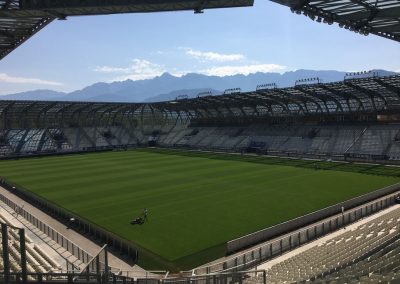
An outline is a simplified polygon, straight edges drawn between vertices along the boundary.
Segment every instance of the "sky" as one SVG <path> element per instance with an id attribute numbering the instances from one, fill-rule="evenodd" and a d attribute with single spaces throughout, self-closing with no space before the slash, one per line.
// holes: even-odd
<path id="1" fill-rule="evenodd" d="M 134 80 L 149 79 L 167 72 L 179 76 L 189 73 L 223 76 L 261 72 L 285 72 L 300 69 L 354 71 L 381 69 L 400 72 L 400 43 L 372 35 L 366 37 L 340 28 L 336 24 L 330 25 L 314 22 L 305 16 L 293 14 L 288 7 L 265 0 L 256 0 L 253 7 L 206 10 L 204 14 L 195 14 L 191 11 L 142 14 L 128 14 L 97 16 L 69 17 L 66 21 L 55 20 L 6 57 L 0 61 L 0 95 L 8 94 L 38 89 L 49 89 L 58 91 L 69 92 L 80 89 L 97 82 L 109 82 L 129 79 Z"/>

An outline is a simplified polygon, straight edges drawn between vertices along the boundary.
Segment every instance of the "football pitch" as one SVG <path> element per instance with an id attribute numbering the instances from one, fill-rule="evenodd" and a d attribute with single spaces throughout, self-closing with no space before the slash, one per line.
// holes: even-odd
<path id="1" fill-rule="evenodd" d="M 248 158 L 235 155 L 205 153 L 199 154 L 180 151 L 169 151 L 144 149 L 118 152 L 106 152 L 0 161 L 0 176 L 73 213 L 116 234 L 140 247 L 143 253 L 139 255 L 139 264 L 148 269 L 164 269 L 166 264 L 176 270 L 189 269 L 225 255 L 225 242 L 261 229 L 271 226 L 392 184 L 399 182 L 399 169 L 389 171 L 385 176 L 386 167 L 359 167 L 339 164 L 323 163 L 315 170 L 315 162 L 297 162 L 288 165 L 281 159 Z M 148 221 L 143 225 L 131 225 L 130 221 L 141 214 L 144 208 L 148 208 Z M 379 174 L 371 174 L 372 169 Z"/>

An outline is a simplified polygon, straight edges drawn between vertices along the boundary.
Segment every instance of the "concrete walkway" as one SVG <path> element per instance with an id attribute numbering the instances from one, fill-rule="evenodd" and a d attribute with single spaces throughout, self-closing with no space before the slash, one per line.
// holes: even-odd
<path id="1" fill-rule="evenodd" d="M 61 271 L 65 272 L 68 268 L 66 259 L 76 267 L 80 267 L 83 262 L 80 261 L 70 253 L 64 249 L 60 245 L 55 246 L 53 241 L 39 230 L 20 216 L 16 216 L 14 211 L 9 207 L 5 204 L 0 201 L 0 216 L 2 220 L 11 225 L 15 227 L 25 229 L 25 235 L 27 243 L 32 243 L 39 247 L 48 255 L 58 264 Z"/>
<path id="2" fill-rule="evenodd" d="M 69 240 L 76 244 L 83 249 L 88 253 L 92 255 L 96 255 L 101 249 L 101 247 L 84 236 L 73 230 L 69 229 L 63 224 L 45 213 L 37 208 L 26 202 L 17 196 L 11 193 L 2 187 L 0 187 L 0 193 L 12 201 L 20 206 L 24 206 L 23 208 L 28 212 L 60 233 Z M 142 277 L 149 274 L 144 269 L 136 265 L 132 266 L 119 258 L 110 252 L 109 251 L 108 256 L 109 266 L 118 269 L 122 271 L 130 271 L 129 275 L 135 275 L 135 277 Z M 28 222 L 24 219 L 24 220 L 23 225 L 34 231 L 35 226 L 27 224 Z M 46 236 L 41 232 L 42 237 L 44 237 L 44 241 Z M 21 215 L 18 219 L 20 221 L 22 219 Z M 53 241 L 55 245 L 60 246 Z"/>
<path id="3" fill-rule="evenodd" d="M 242 250 L 235 253 L 215 260 L 202 265 L 195 268 L 194 270 L 198 269 L 202 269 L 213 266 L 213 265 L 217 265 L 222 267 L 222 263 L 229 260 L 236 258 L 234 257 L 239 257 L 247 253 L 260 248 L 268 244 L 279 240 L 293 233 L 294 232 L 289 232 L 285 235 L 279 236 L 272 239 L 267 240 L 261 243 Z M 322 223 L 341 216 L 341 212 L 337 214 L 321 220 L 312 224 L 303 227 L 303 231 L 307 228 L 311 228 L 317 224 Z M 367 219 L 374 216 L 380 216 L 380 211 L 368 217 L 363 218 L 362 220 Z M 357 210 L 366 205 L 364 204 L 350 209 L 350 211 Z M 376 202 L 372 201 L 366 204 Z M 343 232 L 343 229 L 340 229 L 339 231 Z M 324 236 L 327 237 L 333 233 Z M 261 269 L 259 265 L 256 267 Z M 186 272 L 191 273 L 191 270 Z M 393 207 L 392 205 L 389 209 Z M 399 194 L 400 192 L 395 193 Z M 376 199 L 378 200 L 382 198 Z M 386 197 L 381 197 L 384 198 Z M 386 209 L 381 212 L 386 210 Z"/>

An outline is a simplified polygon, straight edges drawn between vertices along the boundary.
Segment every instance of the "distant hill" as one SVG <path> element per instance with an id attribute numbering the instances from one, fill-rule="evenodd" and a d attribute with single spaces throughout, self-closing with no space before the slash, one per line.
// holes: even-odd
<path id="1" fill-rule="evenodd" d="M 0 99 L 5 100 L 56 100 L 67 95 L 66 93 L 53 91 L 51 90 L 33 90 L 35 91 L 30 91 L 13 94 L 2 96 L 0 96 Z"/>
<path id="2" fill-rule="evenodd" d="M 147 102 L 162 101 L 174 99 L 179 95 L 187 95 L 192 98 L 200 92 L 211 90 L 214 95 L 221 94 L 225 89 L 238 87 L 245 91 L 255 90 L 257 85 L 268 83 L 275 83 L 280 87 L 286 87 L 293 86 L 296 80 L 306 78 L 319 77 L 325 83 L 343 80 L 346 72 L 332 71 L 298 70 L 284 73 L 258 73 L 247 75 L 239 75 L 220 77 L 191 73 L 178 78 L 168 73 L 151 79 L 134 81 L 130 80 L 108 83 L 97 83 L 79 90 L 67 94 L 48 90 L 38 90 L 15 94 L 1 96 L 0 99 L 5 100 L 55 100 L 78 101 L 128 102 Z M 379 71 L 382 76 L 397 74 L 396 73 L 383 70 L 374 70 Z"/>

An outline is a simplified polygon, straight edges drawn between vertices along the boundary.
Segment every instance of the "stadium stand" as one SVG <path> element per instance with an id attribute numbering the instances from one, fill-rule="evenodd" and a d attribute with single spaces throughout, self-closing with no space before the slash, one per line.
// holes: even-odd
<path id="1" fill-rule="evenodd" d="M 5 157 L 22 155 L 122 148 L 141 146 L 180 147 L 198 149 L 238 152 L 256 152 L 265 154 L 318 156 L 318 158 L 381 160 L 396 162 L 400 159 L 400 118 L 398 114 L 400 107 L 400 76 L 377 77 L 374 73 L 372 77 L 357 79 L 347 79 L 342 82 L 323 84 L 301 85 L 290 88 L 276 89 L 263 89 L 252 92 L 202 97 L 198 98 L 146 104 L 57 102 L 0 101 L 0 111 L 2 131 L 0 138 L 0 155 Z"/>
<path id="2" fill-rule="evenodd" d="M 375 76 L 358 79 L 347 79 L 341 82 L 311 84 L 279 89 L 259 89 L 253 92 L 226 94 L 218 96 L 203 96 L 198 98 L 152 103 L 49 102 L 43 101 L 0 101 L 0 156 L 5 159 L 33 155 L 55 155 L 76 152 L 107 150 L 125 150 L 131 147 L 146 147 L 150 146 L 283 156 L 314 158 L 321 160 L 343 160 L 397 164 L 400 160 L 400 75 L 379 77 Z M 249 283 L 312 281 L 336 282 L 342 276 L 350 281 L 389 280 L 397 277 L 398 265 L 394 256 L 398 251 L 399 209 L 337 237 L 331 241 L 305 251 L 274 266 L 267 274 L 261 273 L 249 277 L 246 271 L 239 275 L 240 280 Z M 246 269 L 261 263 L 261 259 L 248 263 L 246 253 L 243 259 L 237 258 L 224 268 L 240 267 Z M 271 243 L 264 253 L 269 257 L 284 252 L 283 244 L 293 244 L 286 239 L 280 243 Z M 33 268 L 41 265 L 50 271 L 55 268 L 30 254 L 28 272 L 39 272 Z M 27 213 L 25 227 L 43 232 L 50 229 L 33 228 L 34 224 L 41 223 Z M 223 276 L 224 269 L 216 265 L 216 271 L 222 279 L 235 279 L 233 274 Z M 206 269 L 195 269 L 203 272 L 195 275 L 207 274 L 205 282 L 215 277 Z M 82 269 L 89 260 L 80 258 L 77 266 Z M 10 248 L 10 255 L 17 260 L 17 247 Z M 202 282 L 204 278 L 198 277 L 197 281 Z M 53 238 L 57 233 L 47 235 Z M 39 268 L 41 273 L 47 273 Z M 195 281 L 189 277 L 188 281 Z"/>
<path id="3" fill-rule="evenodd" d="M 400 251 L 400 236 L 399 231 L 400 211 L 400 207 L 397 208 L 368 222 L 364 223 L 333 238 L 327 240 L 320 244 L 314 246 L 272 266 L 268 271 L 267 276 L 270 283 L 291 283 L 299 281 L 311 281 L 327 283 L 334 283 L 338 281 L 341 283 L 356 283 L 387 282 L 400 278 L 400 260 L 398 256 Z"/>
<path id="4" fill-rule="evenodd" d="M 25 246 L 27 253 L 28 266 L 37 267 L 39 268 L 35 270 L 28 270 L 29 273 L 33 273 L 37 272 L 41 273 L 54 272 L 62 272 L 79 270 L 84 267 L 84 263 L 75 257 L 75 256 L 62 246 L 51 240 L 52 231 L 50 228 L 46 230 L 47 234 L 43 232 L 33 224 L 23 218 L 22 215 L 24 210 L 20 209 L 14 211 L 4 203 L 0 202 L 2 211 L 0 214 L 0 223 L 6 224 L 10 229 L 8 230 L 9 242 L 11 244 L 16 244 L 16 252 L 13 248 L 15 258 L 17 251 L 20 255 L 20 237 L 18 232 L 22 227 L 25 231 L 25 239 L 26 243 Z M 18 255 L 18 263 L 21 263 L 21 257 Z M 67 241 L 66 237 L 63 241 L 66 245 Z M 46 271 L 42 271 L 44 267 Z M 13 270 L 17 272 L 21 270 Z"/>
<path id="5" fill-rule="evenodd" d="M 367 123 L 345 124 L 332 125 L 316 124 L 270 125 L 254 124 L 245 128 L 241 127 L 191 127 L 162 135 L 159 139 L 159 145 L 167 147 L 184 147 L 194 149 L 223 150 L 235 152 L 256 150 L 267 154 L 291 153 L 315 155 L 335 156 L 349 154 L 353 155 L 380 156 L 393 160 L 398 159 L 398 142 L 394 140 L 400 128 L 400 124 L 383 124 Z"/>
<path id="6" fill-rule="evenodd" d="M 26 235 L 25 239 L 26 243 L 25 242 L 24 248 L 26 248 L 27 272 L 30 273 L 38 273 L 61 272 L 63 267 L 59 264 L 47 253 L 38 245 L 28 237 Z M 21 245 L 20 241 L 19 228 L 13 226 L 7 218 L 0 214 L 0 223 L 7 224 L 8 232 L 8 249 L 10 252 L 10 263 L 12 270 L 17 272 L 21 270 Z M 3 258 L 0 258 L 0 269 L 3 270 L 4 269 L 3 262 Z M 0 248 L 1 249 L 0 253 L 3 254 L 3 248 Z"/>
<path id="7" fill-rule="evenodd" d="M 369 78 L 347 78 L 342 82 L 307 85 L 297 85 L 292 88 L 259 89 L 254 92 L 241 93 L 239 89 L 232 89 L 221 96 L 202 95 L 197 98 L 147 104 L 115 104 L 79 102 L 32 102 L 0 101 L 0 158 L 12 158 L 22 156 L 119 149 L 131 147 L 153 146 L 236 152 L 255 152 L 261 154 L 314 157 L 320 159 L 350 159 L 368 162 L 400 163 L 400 76 L 379 77 L 374 74 Z M 273 265 L 268 271 L 222 272 L 213 274 L 163 279 L 143 279 L 148 283 L 243 283 L 250 284 L 312 281 L 318 283 L 395 283 L 400 280 L 400 208 L 397 206 L 352 228 L 308 249 L 301 248 L 301 252 Z M 65 20 L 69 16 L 101 14 L 148 12 L 178 10 L 193 10 L 198 13 L 211 8 L 249 6 L 253 4 L 252 0 L 170 1 L 119 1 L 95 1 L 0 0 L 0 60 L 56 18 Z M 7 214 L 1 211 L 0 282 L 36 283 L 139 283 L 141 279 L 118 278 L 116 274 L 108 274 L 107 249 L 102 248 L 98 255 L 79 262 L 83 274 L 57 273 L 65 269 L 42 248 L 11 221 Z M 340 27 L 366 35 L 370 33 L 396 41 L 400 40 L 398 12 L 399 4 L 394 1 L 312 1 L 272 0 L 289 7 L 295 14 L 303 14 L 313 20 L 329 24 L 338 23 Z M 47 235 L 56 244 L 62 238 L 60 249 L 67 243 L 65 252 L 69 253 L 69 241 L 26 211 L 22 211 L 25 219 L 20 223 L 37 235 Z M 85 254 L 80 248 L 72 245 L 72 253 Z M 282 238 L 279 247 L 283 253 Z M 247 262 L 244 254 L 244 268 Z"/>
<path id="8" fill-rule="evenodd" d="M 92 256 L 48 225 L 38 219 L 0 193 L 0 283 L 76 283 L 133 283 L 133 278 L 128 276 L 122 276 L 120 269 L 108 265 L 108 251 L 106 244 Z M 139 271 L 130 271 L 137 277 L 152 277 L 153 280 L 157 279 L 157 275 L 150 273 L 143 276 Z M 104 278 L 109 273 L 110 279 Z"/>

